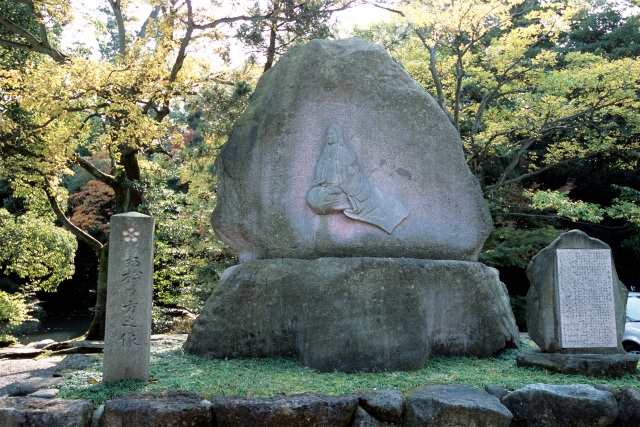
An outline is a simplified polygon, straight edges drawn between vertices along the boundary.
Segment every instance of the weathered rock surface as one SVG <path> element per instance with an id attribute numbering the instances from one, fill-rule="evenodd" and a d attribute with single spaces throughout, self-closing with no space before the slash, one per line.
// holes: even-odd
<path id="1" fill-rule="evenodd" d="M 236 123 L 228 141 L 221 150 L 218 167 L 218 203 L 211 220 L 219 237 L 239 253 L 241 262 L 257 258 L 398 257 L 433 259 L 475 260 L 493 225 L 478 184 L 466 165 L 458 133 L 433 98 L 378 46 L 357 38 L 345 40 L 315 40 L 290 50 L 260 80 L 245 113 Z M 328 130 L 340 127 L 338 143 L 331 144 Z"/>
<path id="2" fill-rule="evenodd" d="M 387 423 L 380 421 L 371 415 L 362 408 L 358 407 L 351 422 L 350 427 L 384 427 L 399 426 L 399 424 L 391 423 Z"/>
<path id="3" fill-rule="evenodd" d="M 561 334 L 561 323 L 557 283 L 558 279 L 557 256 L 556 251 L 560 249 L 582 249 L 611 250 L 607 244 L 599 240 L 591 238 L 581 231 L 573 230 L 562 235 L 546 248 L 539 252 L 532 260 L 527 269 L 527 274 L 530 284 L 527 300 L 527 319 L 528 331 L 531 338 L 544 352 L 624 353 L 621 343 L 621 339 L 624 332 L 627 296 L 628 292 L 626 288 L 619 280 L 612 260 L 611 260 L 613 295 L 614 300 L 613 304 L 615 311 L 611 327 L 616 327 L 617 344 L 607 348 L 563 348 Z M 587 336 L 596 333 L 593 326 L 586 324 L 575 326 L 582 328 Z M 576 295 L 584 293 L 585 290 L 575 289 Z M 586 315 L 585 322 L 594 317 L 590 315 Z M 603 327 L 598 322 L 597 327 Z"/>
<path id="4" fill-rule="evenodd" d="M 363 410 L 381 422 L 396 424 L 402 424 L 403 402 L 403 395 L 400 391 L 394 390 L 371 390 L 365 392 L 359 393 L 359 403 Z"/>
<path id="5" fill-rule="evenodd" d="M 617 397 L 619 409 L 619 417 L 616 426 L 627 427 L 635 427 L 640 426 L 640 388 L 622 387 Z"/>
<path id="6" fill-rule="evenodd" d="M 348 427 L 358 405 L 358 399 L 356 395 L 338 396 L 329 396 L 307 393 L 301 395 L 265 398 L 251 398 L 216 396 L 212 401 L 212 409 L 218 426 L 229 427 L 323 427 L 327 426 L 338 427 Z"/>
<path id="7" fill-rule="evenodd" d="M 547 427 L 565 426 L 584 427 L 613 425 L 618 414 L 618 406 L 615 398 L 611 393 L 599 390 L 587 385 L 556 385 L 534 384 L 515 391 L 506 396 L 501 402 L 513 413 L 514 426 L 526 426 Z"/>
<path id="8" fill-rule="evenodd" d="M 93 411 L 93 406 L 89 400 L 47 399 L 32 397 L 8 397 L 10 398 L 0 399 L 0 426 L 5 427 L 46 427 L 88 427 Z"/>
<path id="9" fill-rule="evenodd" d="M 55 398 L 59 392 L 59 389 L 53 388 L 49 389 L 38 390 L 26 396 L 31 397 L 49 399 Z"/>
<path id="10" fill-rule="evenodd" d="M 30 348 L 43 349 L 49 345 L 54 343 L 56 342 L 52 339 L 47 339 L 36 342 L 33 342 L 26 345 L 27 348 Z"/>
<path id="11" fill-rule="evenodd" d="M 106 403 L 101 421 L 105 427 L 117 426 L 138 427 L 189 426 L 198 427 L 210 427 L 213 422 L 210 403 L 195 393 L 181 390 L 155 390 L 143 392 L 125 394 Z"/>
<path id="12" fill-rule="evenodd" d="M 50 351 L 54 354 L 74 354 L 79 353 L 83 354 L 90 353 L 101 353 L 104 349 L 104 341 L 81 340 L 77 341 L 71 341 L 55 342 L 46 346 L 43 350 Z"/>
<path id="13" fill-rule="evenodd" d="M 0 359 L 10 359 L 31 358 L 35 357 L 43 353 L 42 349 L 31 348 L 27 347 L 9 347 L 0 349 Z"/>
<path id="14" fill-rule="evenodd" d="M 505 387 L 499 386 L 498 386 L 489 385 L 485 386 L 485 391 L 490 394 L 494 396 L 500 400 L 508 394 L 509 392 Z"/>
<path id="15" fill-rule="evenodd" d="M 52 374 L 55 377 L 61 377 L 62 374 L 80 370 L 84 370 L 90 366 L 94 361 L 97 361 L 96 357 L 99 356 L 93 356 L 85 354 L 70 354 L 65 357 L 55 368 Z"/>
<path id="16" fill-rule="evenodd" d="M 541 368 L 556 372 L 592 376 L 620 377 L 626 374 L 635 374 L 637 367 L 639 356 L 632 354 L 575 354 L 553 353 L 543 353 L 539 351 L 522 351 L 516 357 L 517 366 L 527 366 Z"/>
<path id="17" fill-rule="evenodd" d="M 345 371 L 413 370 L 421 368 L 430 353 L 487 357 L 508 346 L 517 346 L 518 334 L 505 287 L 499 280 L 497 271 L 476 262 L 372 258 L 326 258 L 313 260 L 285 259 L 251 261 L 227 270 L 209 299 L 191 331 L 184 347 L 187 352 L 216 358 L 235 357 L 298 356 L 303 363 L 322 371 Z"/>
<path id="18" fill-rule="evenodd" d="M 62 382 L 62 378 L 54 378 L 49 376 L 45 377 L 39 376 L 25 379 L 24 381 L 17 381 L 0 388 L 0 397 L 4 397 L 6 396 L 11 397 L 26 396 L 39 390 L 53 388 Z"/>
<path id="19" fill-rule="evenodd" d="M 505 406 L 494 396 L 476 389 L 460 385 L 430 385 L 412 391 L 406 396 L 404 422 L 404 427 L 446 427 L 450 426 L 505 427 L 510 425 L 513 416 Z"/>

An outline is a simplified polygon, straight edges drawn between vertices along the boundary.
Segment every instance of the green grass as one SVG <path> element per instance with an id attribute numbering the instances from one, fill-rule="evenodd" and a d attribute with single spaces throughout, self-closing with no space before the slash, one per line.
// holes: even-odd
<path id="1" fill-rule="evenodd" d="M 404 391 L 430 383 L 447 384 L 462 384 L 481 389 L 487 385 L 498 385 L 514 390 L 533 383 L 559 384 L 608 384 L 617 388 L 625 386 L 639 386 L 639 377 L 630 375 L 617 379 L 558 374 L 532 368 L 517 367 L 515 359 L 518 350 L 505 350 L 497 357 L 485 359 L 439 356 L 431 356 L 423 370 L 408 372 L 360 373 L 353 374 L 335 373 L 321 373 L 302 365 L 298 361 L 280 358 L 253 359 L 212 360 L 186 354 L 180 349 L 182 341 L 167 340 L 153 343 L 152 348 L 150 382 L 123 381 L 110 385 L 101 383 L 102 359 L 98 356 L 88 370 L 66 374 L 58 397 L 89 399 L 98 404 L 127 392 L 160 389 L 178 389 L 194 391 L 206 398 L 216 395 L 227 395 L 257 397 L 288 395 L 310 392 L 333 395 L 341 395 L 364 389 L 392 389 Z M 535 347 L 531 341 L 523 341 L 523 348 Z"/>

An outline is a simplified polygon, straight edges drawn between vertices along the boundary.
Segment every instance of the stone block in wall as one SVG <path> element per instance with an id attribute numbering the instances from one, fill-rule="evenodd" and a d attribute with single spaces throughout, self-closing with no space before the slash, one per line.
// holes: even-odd
<path id="1" fill-rule="evenodd" d="M 618 396 L 619 416 L 617 426 L 626 427 L 635 427 L 640 426 L 640 388 L 622 387 Z"/>
<path id="2" fill-rule="evenodd" d="M 129 393 L 107 402 L 101 420 L 101 427 L 155 427 L 176 426 L 209 427 L 213 425 L 211 409 L 211 404 L 195 393 L 181 390 L 153 390 L 143 392 Z"/>
<path id="3" fill-rule="evenodd" d="M 398 424 L 402 424 L 403 408 L 403 395 L 400 391 L 394 390 L 368 390 L 358 394 L 360 406 L 369 414 L 379 421 L 387 423 Z"/>
<path id="4" fill-rule="evenodd" d="M 564 426 L 583 427 L 608 426 L 614 423 L 618 415 L 618 405 L 615 398 L 610 392 L 599 390 L 587 385 L 561 385 L 531 384 L 511 393 L 502 399 L 502 403 L 510 410 L 513 415 L 514 426 L 528 426 L 551 427 Z"/>
<path id="5" fill-rule="evenodd" d="M 358 407 L 352 420 L 350 427 L 388 427 L 399 426 L 399 424 L 395 424 L 387 423 L 381 421 L 371 415 L 361 407 Z"/>
<path id="6" fill-rule="evenodd" d="M 358 399 L 356 395 L 338 396 L 329 396 L 312 393 L 306 393 L 300 395 L 263 398 L 252 398 L 217 396 L 212 399 L 212 408 L 216 423 L 220 427 L 324 427 L 328 426 L 337 427 L 348 427 L 358 406 Z"/>
<path id="7" fill-rule="evenodd" d="M 442 427 L 465 426 L 488 427 L 506 427 L 510 425 L 513 416 L 506 407 L 494 396 L 482 391 L 462 385 L 430 385 L 410 391 L 405 398 L 404 427 Z"/>
<path id="8" fill-rule="evenodd" d="M 51 399 L 32 397 L 11 397 L 0 400 L 0 427 L 88 427 L 93 413 L 93 406 L 89 400 L 76 400 L 55 398 Z"/>

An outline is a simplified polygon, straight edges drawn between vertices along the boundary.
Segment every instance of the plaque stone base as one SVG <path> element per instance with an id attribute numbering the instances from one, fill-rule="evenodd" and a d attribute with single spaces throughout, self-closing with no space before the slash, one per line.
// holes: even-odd
<path id="1" fill-rule="evenodd" d="M 570 374 L 578 374 L 588 376 L 595 376 L 618 377 L 628 374 L 636 375 L 637 367 L 640 356 L 633 354 L 624 353 L 614 354 L 579 354 L 545 353 L 538 351 L 530 350 L 521 352 L 516 356 L 517 366 L 526 366 L 546 369 L 555 372 Z"/>
<path id="2" fill-rule="evenodd" d="M 422 368 L 430 353 L 440 354 L 488 357 L 507 347 L 517 347 L 518 334 L 505 286 L 499 280 L 497 271 L 477 262 L 424 260 L 401 258 L 355 258 L 322 258 L 314 260 L 288 259 L 253 260 L 227 270 L 199 316 L 184 346 L 188 353 L 217 358 L 286 356 L 299 358 L 303 364 L 322 371 L 367 371 L 414 370 Z"/>

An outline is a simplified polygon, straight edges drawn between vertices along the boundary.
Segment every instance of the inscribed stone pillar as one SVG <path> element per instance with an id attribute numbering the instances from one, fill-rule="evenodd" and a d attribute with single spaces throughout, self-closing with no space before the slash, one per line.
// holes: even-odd
<path id="1" fill-rule="evenodd" d="M 149 374 L 153 268 L 154 221 L 152 217 L 133 212 L 112 216 L 110 226 L 108 277 L 103 382 L 114 382 L 124 379 L 148 380 Z"/>

